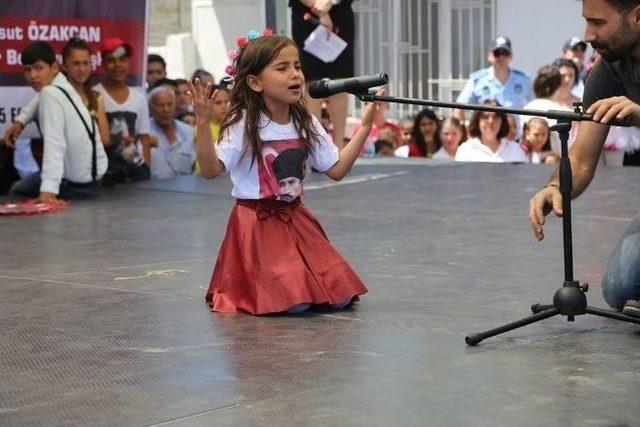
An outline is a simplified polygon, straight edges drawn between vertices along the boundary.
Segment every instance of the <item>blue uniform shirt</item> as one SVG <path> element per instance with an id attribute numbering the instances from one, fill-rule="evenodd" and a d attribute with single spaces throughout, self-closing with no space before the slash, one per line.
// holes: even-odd
<path id="1" fill-rule="evenodd" d="M 507 81 L 503 85 L 494 75 L 493 68 L 489 67 L 472 73 L 463 90 L 459 95 L 456 102 L 460 103 L 477 104 L 481 104 L 488 100 L 495 100 L 505 107 L 512 108 L 521 108 L 527 103 L 533 99 L 532 82 L 530 78 L 524 73 L 518 70 L 511 69 Z"/>

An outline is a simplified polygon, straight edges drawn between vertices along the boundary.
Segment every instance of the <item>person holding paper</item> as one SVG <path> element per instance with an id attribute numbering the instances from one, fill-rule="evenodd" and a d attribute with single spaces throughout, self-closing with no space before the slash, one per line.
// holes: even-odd
<path id="1" fill-rule="evenodd" d="M 299 48 L 303 72 L 308 83 L 325 78 L 335 79 L 353 77 L 354 73 L 354 54 L 355 24 L 352 6 L 352 0 L 289 0 L 289 6 L 292 12 L 292 32 L 293 38 Z M 346 42 L 347 46 L 334 61 L 327 63 L 304 50 L 305 42 L 309 36 L 318 27 L 311 22 L 317 21 L 329 31 L 329 37 L 338 36 Z M 343 147 L 347 112 L 347 93 L 340 93 L 326 99 L 327 105 L 334 126 L 333 139 L 338 148 Z M 307 103 L 311 112 L 316 118 L 321 119 L 322 99 L 313 99 L 307 96 Z M 309 13 L 318 18 L 305 21 L 304 16 Z"/>

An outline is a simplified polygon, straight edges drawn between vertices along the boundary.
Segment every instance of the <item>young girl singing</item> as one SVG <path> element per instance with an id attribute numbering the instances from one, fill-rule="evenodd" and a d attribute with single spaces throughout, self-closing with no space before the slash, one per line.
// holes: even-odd
<path id="1" fill-rule="evenodd" d="M 206 297 L 213 311 L 258 314 L 283 312 L 300 313 L 315 305 L 326 305 L 338 309 L 349 305 L 367 290 L 354 271 L 332 246 L 319 223 L 299 198 L 303 191 L 302 181 L 309 165 L 335 180 L 341 180 L 353 165 L 371 128 L 376 105 L 372 103 L 364 111 L 361 128 L 340 152 L 315 117 L 311 115 L 303 101 L 305 79 L 301 69 L 298 49 L 293 41 L 287 38 L 268 34 L 261 37 L 250 33 L 249 39 L 238 39 L 239 48 L 231 71 L 234 75 L 230 110 L 221 124 L 219 143 L 213 147 L 210 133 L 211 107 L 217 95 L 209 83 L 205 87 L 198 81 L 188 84 L 196 116 L 197 136 L 197 156 L 203 177 L 211 179 L 222 173 L 229 173 L 233 186 L 232 195 L 237 198 L 218 257 Z"/>

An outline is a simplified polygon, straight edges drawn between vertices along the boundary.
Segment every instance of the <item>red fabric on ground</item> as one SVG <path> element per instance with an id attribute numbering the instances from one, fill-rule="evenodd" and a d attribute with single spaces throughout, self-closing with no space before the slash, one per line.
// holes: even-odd
<path id="1" fill-rule="evenodd" d="M 0 215 L 10 215 L 14 216 L 25 215 L 33 215 L 47 213 L 55 213 L 64 210 L 67 206 L 69 202 L 63 202 L 59 205 L 54 205 L 38 202 L 38 199 L 31 199 L 14 202 L 6 202 L 0 204 Z"/>

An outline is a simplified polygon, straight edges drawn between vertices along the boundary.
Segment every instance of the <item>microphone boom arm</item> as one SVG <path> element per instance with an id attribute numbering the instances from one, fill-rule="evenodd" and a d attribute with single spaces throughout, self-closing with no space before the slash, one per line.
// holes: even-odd
<path id="1" fill-rule="evenodd" d="M 567 111 L 551 110 L 547 111 L 539 110 L 526 110 L 487 105 L 466 104 L 460 103 L 436 101 L 428 101 L 409 98 L 403 98 L 387 96 L 380 96 L 369 93 L 355 93 L 354 95 L 364 102 L 375 102 L 375 101 L 428 106 L 432 107 L 436 107 L 493 112 L 510 114 L 543 117 L 563 121 L 593 121 L 593 116 L 586 114 L 581 111 Z"/>

